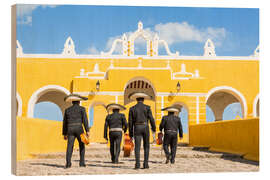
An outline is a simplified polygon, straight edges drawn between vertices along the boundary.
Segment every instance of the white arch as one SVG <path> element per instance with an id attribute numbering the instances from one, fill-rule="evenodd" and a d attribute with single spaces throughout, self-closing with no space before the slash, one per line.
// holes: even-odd
<path id="1" fill-rule="evenodd" d="M 235 89 L 231 87 L 227 86 L 219 86 L 214 88 L 209 91 L 208 92 L 207 94 L 205 103 L 207 103 L 207 102 L 209 98 L 212 94 L 217 92 L 220 91 L 224 91 L 230 93 L 234 93 L 232 94 L 237 96 L 235 97 L 241 102 L 239 103 L 243 105 L 243 110 L 244 108 L 243 113 L 244 111 L 243 117 L 246 117 L 247 115 L 247 105 L 245 97 L 242 94 L 242 93 Z"/>
<path id="2" fill-rule="evenodd" d="M 16 98 L 18 105 L 17 116 L 22 116 L 22 101 L 21 97 L 17 91 L 16 93 Z"/>
<path id="3" fill-rule="evenodd" d="M 253 117 L 258 117 L 257 114 L 258 113 L 257 110 L 257 104 L 259 100 L 259 95 L 258 93 L 253 102 Z"/>
<path id="4" fill-rule="evenodd" d="M 28 103 L 28 107 L 27 116 L 29 118 L 33 118 L 34 112 L 34 107 L 39 98 L 44 94 L 49 91 L 55 90 L 60 91 L 66 94 L 67 95 L 71 94 L 70 93 L 67 89 L 61 86 L 55 85 L 48 85 L 46 86 L 45 86 L 39 89 L 33 93 Z"/>

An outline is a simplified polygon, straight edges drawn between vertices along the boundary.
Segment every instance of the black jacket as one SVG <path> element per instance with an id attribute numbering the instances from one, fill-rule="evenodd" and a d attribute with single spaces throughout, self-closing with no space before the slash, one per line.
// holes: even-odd
<path id="1" fill-rule="evenodd" d="M 107 138 L 107 131 L 108 127 L 111 128 L 120 128 L 124 130 L 125 133 L 127 130 L 127 122 L 124 114 L 116 112 L 113 113 L 106 116 L 106 118 L 104 128 L 104 138 Z"/>
<path id="2" fill-rule="evenodd" d="M 164 128 L 165 132 L 167 130 L 179 131 L 179 135 L 182 139 L 183 136 L 183 133 L 182 126 L 180 118 L 174 115 L 166 115 L 168 116 L 163 116 L 161 123 L 159 128 L 161 132 Z"/>
<path id="3" fill-rule="evenodd" d="M 144 124 L 148 125 L 148 121 L 150 121 L 152 131 L 156 132 L 156 127 L 154 118 L 153 118 L 150 106 L 146 105 L 141 102 L 138 102 L 135 106 L 131 107 L 129 111 L 129 132 L 131 137 L 133 137 L 134 131 L 134 126 L 137 124 L 146 123 Z"/>
<path id="4" fill-rule="evenodd" d="M 83 129 L 82 124 L 84 127 L 86 132 L 89 132 L 88 121 L 86 113 L 85 108 L 77 104 L 74 104 L 65 110 L 63 121 L 63 125 L 62 132 L 63 135 L 67 135 L 75 133 L 79 133 L 80 134 L 84 132 Z"/>

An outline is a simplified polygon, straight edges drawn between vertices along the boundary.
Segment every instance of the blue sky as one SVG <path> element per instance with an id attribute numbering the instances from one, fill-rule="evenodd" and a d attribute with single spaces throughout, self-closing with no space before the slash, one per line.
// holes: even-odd
<path id="1" fill-rule="evenodd" d="M 152 34 L 158 33 L 161 38 L 167 41 L 172 52 L 179 51 L 183 55 L 202 55 L 204 43 L 208 38 L 212 39 L 216 47 L 216 54 L 222 56 L 246 56 L 251 55 L 259 43 L 259 9 L 237 8 L 210 8 L 158 7 L 110 6 L 65 5 L 59 6 L 19 5 L 17 9 L 17 38 L 21 44 L 25 53 L 61 53 L 68 35 L 74 40 L 77 54 L 97 54 L 103 51 L 109 50 L 114 39 L 119 37 L 124 33 L 129 34 L 136 31 L 138 21 L 142 21 L 145 28 Z M 139 53 L 145 48 L 145 44 L 139 43 L 137 47 Z M 161 47 L 161 54 L 164 52 Z"/>
<path id="2" fill-rule="evenodd" d="M 161 39 L 167 41 L 172 52 L 179 51 L 181 55 L 202 55 L 205 41 L 209 38 L 213 41 L 216 47 L 216 54 L 220 56 L 250 56 L 259 44 L 259 10 L 248 8 L 209 8 L 165 7 L 106 6 L 66 5 L 61 6 L 49 5 L 18 5 L 17 10 L 17 38 L 23 48 L 24 53 L 46 53 L 51 54 L 62 52 L 66 40 L 70 35 L 75 44 L 75 51 L 79 54 L 98 54 L 102 51 L 108 51 L 111 47 L 113 40 L 120 37 L 125 33 L 128 35 L 137 30 L 137 23 L 141 20 L 145 28 L 151 35 L 158 34 Z M 48 119 L 61 120 L 62 116 L 56 105 L 44 102 L 36 105 L 35 112 L 35 117 L 41 117 Z M 237 112 L 241 112 L 239 104 L 233 104 L 225 109 L 224 119 L 234 119 Z M 135 53 L 145 53 L 145 43 L 140 41 L 136 41 Z M 207 121 L 213 121 L 213 116 L 211 110 L 207 107 Z M 181 116 L 185 119 L 187 114 L 184 110 Z M 161 46 L 160 55 L 165 53 Z M 49 114 L 45 112 L 53 112 Z"/>

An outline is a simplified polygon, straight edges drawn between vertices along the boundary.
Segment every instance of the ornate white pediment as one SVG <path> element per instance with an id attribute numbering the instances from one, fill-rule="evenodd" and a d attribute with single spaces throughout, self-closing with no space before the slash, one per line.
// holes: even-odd
<path id="1" fill-rule="evenodd" d="M 150 33 L 143 29 L 143 23 L 140 21 L 138 24 L 138 29 L 128 37 L 124 33 L 121 39 L 115 39 L 109 52 L 101 52 L 101 55 L 109 56 L 110 55 L 114 52 L 118 43 L 122 43 L 122 55 L 129 56 L 134 56 L 134 43 L 137 38 L 142 37 L 145 41 L 146 39 L 147 47 L 147 56 L 158 56 L 158 49 L 159 43 L 164 45 L 166 51 L 169 56 L 179 56 L 179 52 L 173 53 L 170 50 L 166 41 L 164 40 L 160 40 L 157 34 L 156 33 L 154 37 L 152 37 Z"/>
<path id="2" fill-rule="evenodd" d="M 64 45 L 64 48 L 62 54 L 65 55 L 76 55 L 74 42 L 73 41 L 71 37 L 68 37 Z"/>
<path id="3" fill-rule="evenodd" d="M 215 48 L 214 44 L 211 39 L 208 39 L 205 44 L 204 49 L 204 56 L 216 56 L 215 52 Z"/>

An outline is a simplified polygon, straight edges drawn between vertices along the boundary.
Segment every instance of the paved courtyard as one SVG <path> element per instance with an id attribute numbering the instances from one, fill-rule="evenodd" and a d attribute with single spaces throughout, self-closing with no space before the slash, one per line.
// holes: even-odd
<path id="1" fill-rule="evenodd" d="M 211 152 L 204 150 L 195 150 L 191 147 L 185 147 L 179 146 L 177 150 L 176 163 L 172 165 L 170 164 L 165 164 L 165 156 L 161 148 L 151 144 L 149 163 L 150 169 L 143 169 L 135 170 L 134 168 L 135 162 L 134 151 L 130 157 L 126 158 L 123 157 L 123 151 L 121 151 L 119 164 L 112 164 L 110 161 L 109 147 L 104 144 L 92 144 L 87 146 L 85 158 L 86 158 L 86 167 L 79 167 L 79 153 L 77 149 L 74 150 L 72 160 L 72 167 L 68 169 L 64 169 L 65 161 L 65 153 L 59 153 L 43 154 L 37 155 L 37 159 L 19 161 L 17 164 L 17 175 L 57 175 L 100 174 L 135 174 L 142 173 L 140 174 L 157 173 L 180 173 L 203 172 L 255 172 L 259 170 L 259 163 L 243 159 L 236 155 Z M 141 162 L 143 157 L 143 149 L 141 155 Z"/>

